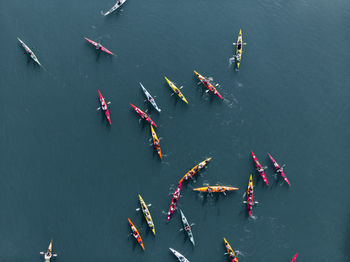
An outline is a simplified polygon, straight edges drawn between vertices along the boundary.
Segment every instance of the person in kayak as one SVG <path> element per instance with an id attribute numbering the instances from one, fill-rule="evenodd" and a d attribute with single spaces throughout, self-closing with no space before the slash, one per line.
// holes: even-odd
<path id="1" fill-rule="evenodd" d="M 97 43 L 96 48 L 97 49 L 101 49 L 101 47 L 102 47 L 100 43 Z"/>
<path id="2" fill-rule="evenodd" d="M 207 192 L 210 193 L 213 191 L 211 187 L 207 187 Z"/>
<path id="3" fill-rule="evenodd" d="M 240 61 L 241 59 L 241 54 L 239 52 L 236 57 L 237 61 Z"/>
<path id="4" fill-rule="evenodd" d="M 102 100 L 101 102 L 102 108 L 104 111 L 108 108 L 107 107 L 105 103 L 106 102 Z"/>
<path id="5" fill-rule="evenodd" d="M 159 141 L 157 140 L 155 140 L 154 143 L 155 146 L 159 146 Z"/>
<path id="6" fill-rule="evenodd" d="M 256 170 L 260 173 L 265 171 L 264 170 L 261 166 L 261 168 L 259 168 Z"/>
<path id="7" fill-rule="evenodd" d="M 242 45 L 241 43 L 242 42 L 238 43 L 237 48 L 239 50 L 240 50 Z"/>

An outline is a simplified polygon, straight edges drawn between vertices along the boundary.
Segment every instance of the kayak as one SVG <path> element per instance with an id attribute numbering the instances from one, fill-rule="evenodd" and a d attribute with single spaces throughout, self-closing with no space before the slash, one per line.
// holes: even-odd
<path id="1" fill-rule="evenodd" d="M 132 107 L 141 117 L 142 118 L 149 122 L 152 125 L 156 127 L 157 127 L 157 126 L 153 120 L 145 113 L 137 107 L 130 103 L 130 104 Z"/>
<path id="2" fill-rule="evenodd" d="M 101 49 L 100 50 L 109 54 L 114 55 L 113 53 L 101 45 L 100 46 L 99 48 L 98 47 L 99 43 L 96 42 L 85 37 L 84 37 L 88 42 L 96 47 L 96 49 Z"/>
<path id="3" fill-rule="evenodd" d="M 230 260 L 233 262 L 238 262 L 237 256 L 236 255 L 230 245 L 228 241 L 224 238 L 223 238 L 225 246 L 227 251 L 227 255 L 229 255 Z"/>
<path id="4" fill-rule="evenodd" d="M 188 104 L 188 101 L 187 100 L 179 89 L 179 88 L 176 87 L 174 83 L 170 81 L 166 76 L 165 79 L 171 88 L 174 92 L 175 93 L 186 103 Z"/>
<path id="5" fill-rule="evenodd" d="M 161 148 L 160 145 L 159 140 L 156 134 L 152 125 L 151 126 L 150 124 L 151 130 L 153 141 L 154 146 L 157 151 L 157 152 L 159 156 L 161 160 L 162 158 Z"/>
<path id="6" fill-rule="evenodd" d="M 145 95 L 146 95 L 147 99 L 158 112 L 161 112 L 161 110 L 157 105 L 154 99 L 142 84 L 140 81 L 140 83 L 141 87 Z"/>
<path id="7" fill-rule="evenodd" d="M 298 254 L 297 252 L 292 259 L 291 262 L 295 262 L 297 258 Z"/>
<path id="8" fill-rule="evenodd" d="M 146 204 L 142 198 L 141 195 L 137 195 L 139 196 L 139 199 L 142 211 L 146 220 L 148 225 L 152 231 L 152 232 L 155 236 L 156 232 L 155 234 L 155 229 L 153 221 L 150 213 Z"/>
<path id="9" fill-rule="evenodd" d="M 111 120 L 110 115 L 107 104 L 105 100 L 99 90 L 98 89 L 99 98 L 101 105 L 101 107 L 104 112 L 107 119 L 109 123 L 110 124 L 111 124 Z M 103 106 L 105 105 L 105 110 Z"/>
<path id="10" fill-rule="evenodd" d="M 242 54 L 242 48 L 245 43 L 243 43 L 242 38 L 242 31 L 240 28 L 240 31 L 238 35 L 237 43 L 233 43 L 233 45 L 236 45 L 236 66 L 238 70 L 241 62 Z"/>
<path id="11" fill-rule="evenodd" d="M 263 179 L 263 181 L 267 184 L 265 185 L 269 186 L 265 172 L 262 167 L 258 160 L 252 150 L 251 152 L 252 156 L 256 166 L 258 172 Z"/>
<path id="12" fill-rule="evenodd" d="M 106 16 L 113 12 L 122 6 L 126 1 L 127 0 L 117 0 L 116 4 L 109 10 L 105 13 L 102 15 Z"/>
<path id="13" fill-rule="evenodd" d="M 207 186 L 205 187 L 195 188 L 192 190 L 199 192 L 205 192 L 209 193 L 216 192 L 222 192 L 238 190 L 240 189 L 238 188 L 227 186 Z"/>
<path id="14" fill-rule="evenodd" d="M 201 81 L 204 86 L 214 94 L 220 98 L 223 99 L 223 98 L 214 86 L 210 83 L 208 79 L 207 79 L 203 76 L 194 70 L 194 72 L 197 76 L 200 81 Z"/>
<path id="15" fill-rule="evenodd" d="M 191 178 L 207 165 L 212 158 L 210 157 L 201 162 L 195 166 L 183 176 L 179 182 L 179 183 L 183 183 L 182 182 L 190 179 Z"/>
<path id="16" fill-rule="evenodd" d="M 138 230 L 137 229 L 128 217 L 128 221 L 130 225 L 132 232 L 133 235 L 137 241 L 140 245 L 143 250 L 145 250 L 144 245 L 142 241 L 142 239 L 140 235 Z"/>
<path id="17" fill-rule="evenodd" d="M 247 200 L 248 216 L 251 216 L 252 212 L 253 204 L 254 206 L 253 196 L 254 192 L 253 187 L 253 182 L 252 175 L 251 173 L 249 180 L 247 192 Z"/>
<path id="18" fill-rule="evenodd" d="M 53 242 L 53 240 L 51 239 L 48 247 L 46 252 L 40 252 L 41 255 L 44 255 L 45 262 L 50 262 L 50 259 L 53 257 L 57 257 L 57 254 L 52 254 Z"/>
<path id="19" fill-rule="evenodd" d="M 281 173 L 280 174 L 284 180 L 288 183 L 289 186 L 291 186 L 291 185 L 285 174 L 283 170 L 284 169 L 279 166 L 279 165 L 269 153 L 268 154 L 275 167 L 277 171 L 277 173 Z"/>
<path id="20" fill-rule="evenodd" d="M 192 242 L 193 246 L 195 246 L 195 243 L 193 235 L 190 224 L 188 222 L 186 218 L 181 209 L 180 208 L 180 212 L 183 225 L 185 231 L 187 232 L 188 236 L 189 237 L 191 242 Z"/>
<path id="21" fill-rule="evenodd" d="M 173 198 L 172 198 L 170 206 L 168 211 L 167 222 L 169 221 L 171 217 L 174 212 L 178 201 L 180 196 L 180 194 L 182 183 L 179 183 L 178 186 L 175 191 L 173 195 Z"/>
<path id="22" fill-rule="evenodd" d="M 38 59 L 34 53 L 32 51 L 22 40 L 17 37 L 18 41 L 20 42 L 22 46 L 25 50 L 28 55 L 40 66 L 42 66 Z"/>
<path id="23" fill-rule="evenodd" d="M 182 254 L 175 250 L 171 248 L 169 248 L 171 252 L 175 255 L 180 262 L 188 262 L 190 261 L 186 259 Z"/>

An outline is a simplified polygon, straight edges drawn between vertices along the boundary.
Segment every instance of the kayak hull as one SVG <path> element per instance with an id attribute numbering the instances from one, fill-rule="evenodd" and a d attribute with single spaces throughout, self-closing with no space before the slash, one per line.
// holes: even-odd
<path id="1" fill-rule="evenodd" d="M 271 160 L 273 164 L 276 169 L 277 173 L 280 173 L 281 176 L 288 185 L 291 186 L 291 185 L 283 170 L 271 155 L 268 152 L 268 155 Z"/>
<path id="2" fill-rule="evenodd" d="M 266 175 L 264 171 L 259 171 L 259 169 L 263 169 L 260 163 L 255 155 L 253 151 L 251 151 L 251 154 L 255 164 L 258 172 L 259 174 L 263 179 L 263 180 L 268 187 L 269 185 Z"/>
<path id="3" fill-rule="evenodd" d="M 114 53 L 113 53 L 101 45 L 100 46 L 100 50 L 111 55 L 114 55 Z M 98 43 L 85 37 L 83 38 L 86 40 L 91 44 L 96 47 L 98 46 Z"/>
<path id="4" fill-rule="evenodd" d="M 104 98 L 99 90 L 98 89 L 99 99 L 101 104 L 101 108 L 104 112 L 107 119 L 110 125 L 111 125 L 111 119 L 107 104 Z M 106 107 L 105 111 L 102 107 L 104 103 Z"/>
<path id="5" fill-rule="evenodd" d="M 179 182 L 179 183 L 183 183 L 182 182 L 190 179 L 194 177 L 195 173 L 196 174 L 204 168 L 210 162 L 212 158 L 210 157 L 201 162 L 195 166 L 183 176 Z"/>
<path id="6" fill-rule="evenodd" d="M 188 102 L 184 95 L 182 93 L 179 89 L 179 88 L 176 87 L 175 84 L 166 77 L 165 76 L 165 80 L 166 80 L 168 84 L 174 92 L 174 93 L 178 95 L 178 98 L 179 96 L 182 100 L 183 101 L 188 104 Z"/>
<path id="7" fill-rule="evenodd" d="M 157 127 L 157 126 L 153 120 L 145 113 L 137 107 L 131 103 L 130 102 L 131 107 L 139 114 L 141 118 L 145 120 L 155 127 Z"/>
<path id="8" fill-rule="evenodd" d="M 238 262 L 237 256 L 236 255 L 229 243 L 226 239 L 227 238 L 223 238 L 226 250 L 227 250 L 227 255 L 229 255 L 230 260 L 233 262 Z"/>
<path id="9" fill-rule="evenodd" d="M 126 1 L 127 0 L 119 0 L 121 1 L 117 1 L 117 2 L 111 9 L 104 13 L 102 14 L 105 16 L 109 15 L 110 14 L 120 8 Z"/>
<path id="10" fill-rule="evenodd" d="M 141 208 L 147 223 L 149 226 L 153 234 L 156 235 L 155 229 L 152 217 L 146 204 L 142 198 L 140 194 L 138 195 Z"/>
<path id="11" fill-rule="evenodd" d="M 172 215 L 175 211 L 176 206 L 180 197 L 181 187 L 182 187 L 182 183 L 179 183 L 178 186 L 175 191 L 172 198 L 167 215 L 167 222 L 169 222 Z"/>
<path id="12" fill-rule="evenodd" d="M 195 70 L 194 71 L 194 72 L 203 85 L 210 91 L 215 95 L 219 97 L 220 99 L 224 99 L 223 98 L 221 95 L 213 85 L 213 84 L 210 83 L 205 77 L 200 74 Z"/>
<path id="13" fill-rule="evenodd" d="M 223 192 L 239 190 L 239 188 L 227 186 L 207 186 L 205 187 L 195 188 L 192 190 L 199 192 L 211 192 L 209 193 L 216 192 Z"/>

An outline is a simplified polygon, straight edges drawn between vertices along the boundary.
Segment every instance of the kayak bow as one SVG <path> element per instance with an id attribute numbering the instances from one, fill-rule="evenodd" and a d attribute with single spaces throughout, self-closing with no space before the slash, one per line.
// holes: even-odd
<path id="1" fill-rule="evenodd" d="M 142 198 L 140 194 L 139 195 L 138 194 L 139 198 L 139 199 L 142 211 L 147 222 L 147 223 L 151 230 L 154 235 L 156 234 L 155 231 L 155 229 L 153 221 L 150 213 L 148 208 L 146 204 Z"/>
<path id="2" fill-rule="evenodd" d="M 227 251 L 227 255 L 229 255 L 230 260 L 233 262 L 238 262 L 237 256 L 236 255 L 231 247 L 229 243 L 226 239 L 225 237 L 223 238 L 225 246 Z"/>
<path id="3" fill-rule="evenodd" d="M 142 241 L 142 239 L 140 235 L 138 230 L 137 229 L 128 217 L 128 221 L 132 231 L 132 233 L 135 238 L 143 250 L 145 250 L 144 245 Z"/>
<path id="4" fill-rule="evenodd" d="M 188 104 L 188 101 L 187 100 L 179 89 L 179 88 L 176 87 L 174 83 L 170 81 L 166 76 L 165 79 L 171 88 L 174 92 L 176 94 L 186 103 Z"/>
<path id="5" fill-rule="evenodd" d="M 159 140 L 154 129 L 152 125 L 150 125 L 151 129 L 152 136 L 153 140 L 153 144 L 155 148 L 156 149 L 158 154 L 161 160 L 162 158 L 162 154 Z"/>
<path id="6" fill-rule="evenodd" d="M 152 125 L 156 127 L 157 127 L 157 126 L 153 120 L 145 113 L 137 107 L 135 106 L 131 103 L 130 104 L 135 111 L 140 115 L 142 119 L 144 119 L 150 123 Z"/>
<path id="7" fill-rule="evenodd" d="M 265 172 L 258 160 L 252 150 L 251 153 L 251 154 L 253 158 L 254 162 L 256 166 L 256 168 L 258 172 L 263 179 L 263 181 L 267 184 L 265 185 L 269 186 Z"/>
<path id="8" fill-rule="evenodd" d="M 22 40 L 17 37 L 18 41 L 20 42 L 22 46 L 25 50 L 28 55 L 40 66 L 42 66 L 38 59 L 34 53 L 32 51 Z"/>
<path id="9" fill-rule="evenodd" d="M 183 176 L 179 182 L 179 183 L 183 183 L 182 182 L 190 179 L 191 178 L 206 166 L 212 158 L 210 157 L 201 162 L 195 166 Z"/>
<path id="10" fill-rule="evenodd" d="M 281 173 L 280 174 L 284 180 L 288 183 L 289 186 L 291 186 L 291 185 L 284 172 L 282 167 L 279 166 L 279 165 L 272 156 L 268 153 L 268 155 L 273 163 L 273 164 L 276 169 L 277 173 Z"/>
<path id="11" fill-rule="evenodd" d="M 113 53 L 98 43 L 85 37 L 83 38 L 88 41 L 88 42 L 96 47 L 97 50 L 98 48 L 102 51 L 111 55 L 115 55 Z"/>
<path id="12" fill-rule="evenodd" d="M 208 79 L 207 79 L 203 76 L 194 70 L 194 72 L 198 78 L 206 88 L 212 92 L 214 94 L 220 98 L 223 99 L 223 97 L 221 95 L 214 86 L 210 83 Z"/>
<path id="13" fill-rule="evenodd" d="M 102 14 L 105 16 L 106 16 L 113 12 L 122 6 L 126 1 L 127 0 L 117 0 L 116 4 L 109 10 L 105 13 Z"/>
<path id="14" fill-rule="evenodd" d="M 105 100 L 99 90 L 98 89 L 99 99 L 101 104 L 101 108 L 104 112 L 107 119 L 110 125 L 111 125 L 111 120 L 110 115 L 107 104 Z"/>
<path id="15" fill-rule="evenodd" d="M 171 252 L 175 255 L 180 262 L 188 262 L 190 261 L 186 259 L 182 254 L 175 250 L 171 248 L 169 248 Z"/>
<path id="16" fill-rule="evenodd" d="M 295 262 L 297 258 L 298 254 L 297 252 L 292 259 L 291 262 Z"/>

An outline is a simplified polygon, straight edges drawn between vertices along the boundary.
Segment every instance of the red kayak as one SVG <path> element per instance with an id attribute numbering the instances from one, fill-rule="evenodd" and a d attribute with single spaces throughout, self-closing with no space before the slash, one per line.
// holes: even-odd
<path id="1" fill-rule="evenodd" d="M 281 173 L 280 174 L 284 180 L 288 183 L 289 186 L 291 186 L 291 185 L 284 172 L 282 167 L 279 166 L 279 165 L 269 153 L 268 154 L 275 167 L 277 171 L 277 173 Z"/>
<path id="2" fill-rule="evenodd" d="M 154 126 L 157 127 L 157 126 L 153 120 L 145 113 L 137 107 L 130 103 L 130 104 L 133 108 L 141 117 L 142 118 L 144 119 Z"/>
<path id="3" fill-rule="evenodd" d="M 88 42 L 96 47 L 96 49 L 100 49 L 100 50 L 109 54 L 114 55 L 113 53 L 98 43 L 89 39 L 85 37 L 84 37 Z"/>
<path id="4" fill-rule="evenodd" d="M 169 221 L 171 217 L 175 210 L 178 200 L 180 196 L 181 186 L 182 186 L 182 182 L 180 182 L 177 187 L 175 192 L 174 192 L 173 196 L 169 209 L 168 213 L 167 222 Z"/>
<path id="5" fill-rule="evenodd" d="M 297 252 L 292 259 L 291 262 L 295 262 L 297 258 L 298 254 Z"/>
<path id="6" fill-rule="evenodd" d="M 107 105 L 106 101 L 105 100 L 99 90 L 98 91 L 99 97 L 101 105 L 101 107 L 104 112 L 107 119 L 109 123 L 110 124 L 111 124 L 111 120 L 109 111 Z"/>
<path id="7" fill-rule="evenodd" d="M 223 97 L 221 95 L 216 89 L 213 85 L 213 84 L 209 82 L 209 80 L 197 72 L 195 70 L 194 72 L 197 76 L 198 78 L 206 88 L 221 99 L 223 99 Z"/>
<path id="8" fill-rule="evenodd" d="M 253 152 L 252 150 L 251 152 L 252 156 L 256 166 L 257 170 L 262 178 L 263 178 L 263 181 L 267 184 L 265 185 L 269 186 L 264 170 L 259 162 L 256 157 L 254 153 Z"/>

